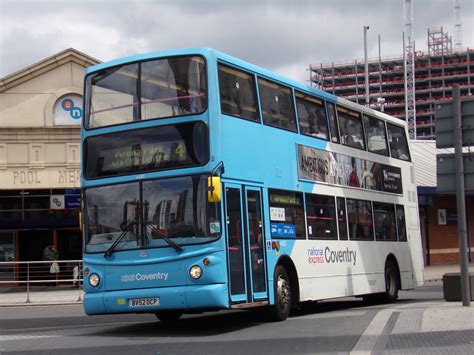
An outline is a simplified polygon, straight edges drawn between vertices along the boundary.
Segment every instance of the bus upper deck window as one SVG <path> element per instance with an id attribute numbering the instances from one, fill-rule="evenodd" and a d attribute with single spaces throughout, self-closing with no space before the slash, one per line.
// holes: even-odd
<path id="1" fill-rule="evenodd" d="M 300 131 L 302 134 L 311 136 L 322 139 L 327 140 L 329 135 L 325 109 L 323 101 L 314 97 L 297 92 L 296 95 L 297 109 L 300 127 Z"/>
<path id="2" fill-rule="evenodd" d="M 330 127 L 331 135 L 331 141 L 335 143 L 340 143 L 339 135 L 339 131 L 338 127 L 337 120 L 336 112 L 334 104 L 330 103 L 327 103 L 327 107 L 328 119 Z"/>
<path id="3" fill-rule="evenodd" d="M 383 155 L 388 155 L 388 147 L 386 139 L 385 126 L 384 121 L 378 119 L 364 114 L 363 116 L 364 120 L 364 126 L 367 139 L 368 151 Z"/>
<path id="4" fill-rule="evenodd" d="M 337 108 L 339 125 L 341 136 L 342 143 L 345 145 L 360 149 L 365 149 L 365 143 L 362 120 L 359 114 L 341 107 Z"/>
<path id="5" fill-rule="evenodd" d="M 205 59 L 200 56 L 179 56 L 145 61 L 106 68 L 93 73 L 86 77 L 86 113 L 87 128 L 96 128 L 146 120 L 172 117 L 203 113 L 207 108 L 207 87 Z"/>
<path id="6" fill-rule="evenodd" d="M 273 126 L 296 132 L 296 125 L 295 112 L 293 102 L 292 90 L 290 88 L 262 79 L 258 79 L 258 84 L 264 123 Z"/>
<path id="7" fill-rule="evenodd" d="M 410 156 L 409 152 L 407 139 L 404 127 L 389 123 L 387 123 L 387 126 L 389 138 L 389 143 L 391 155 L 394 158 L 407 161 L 410 161 Z"/>
<path id="8" fill-rule="evenodd" d="M 224 114 L 259 122 L 260 120 L 258 108 L 255 81 L 254 76 L 239 70 L 220 64 L 219 65 L 219 86 L 221 106 L 221 112 Z"/>

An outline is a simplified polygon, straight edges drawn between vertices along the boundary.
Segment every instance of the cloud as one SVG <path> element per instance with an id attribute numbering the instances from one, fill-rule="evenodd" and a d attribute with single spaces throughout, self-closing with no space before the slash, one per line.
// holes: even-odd
<path id="1" fill-rule="evenodd" d="M 403 0 L 340 0 L 336 1 L 310 0 L 287 0 L 261 1 L 247 0 L 221 1 L 217 0 L 133 1 L 53 1 L 42 1 L 0 0 L 0 76 L 4 76 L 69 47 L 73 47 L 101 60 L 145 52 L 188 47 L 211 47 L 301 81 L 307 80 L 308 74 L 306 70 L 310 64 L 333 61 L 337 62 L 363 58 L 363 25 L 369 25 L 368 40 L 369 56 L 378 57 L 378 46 L 377 35 L 381 35 L 382 56 L 402 55 Z M 444 0 L 416 0 L 414 4 L 414 32 L 418 50 L 426 50 L 427 27 L 442 27 L 454 35 L 453 2 Z M 472 1 L 463 1 L 463 46 L 472 45 L 474 16 Z"/>

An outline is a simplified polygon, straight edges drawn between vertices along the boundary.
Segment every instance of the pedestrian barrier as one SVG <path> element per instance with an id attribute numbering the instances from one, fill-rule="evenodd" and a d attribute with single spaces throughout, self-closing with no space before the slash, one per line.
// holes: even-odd
<path id="1" fill-rule="evenodd" d="M 52 303 L 63 303 L 82 302 L 83 287 L 82 286 L 82 260 L 58 260 L 56 261 L 14 261 L 0 262 L 0 305 L 13 304 Z"/>

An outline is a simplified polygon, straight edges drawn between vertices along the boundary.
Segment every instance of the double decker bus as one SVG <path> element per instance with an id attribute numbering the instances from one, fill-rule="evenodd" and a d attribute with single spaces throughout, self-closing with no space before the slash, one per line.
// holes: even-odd
<path id="1" fill-rule="evenodd" d="M 82 197 L 84 245 L 84 306 L 86 314 L 127 313 L 154 313 L 161 321 L 175 321 L 183 314 L 214 310 L 265 307 L 270 320 L 284 320 L 299 302 L 350 296 L 396 301 L 400 289 L 414 288 L 422 283 L 422 259 L 415 182 L 405 123 L 392 117 L 304 85 L 225 54 L 209 49 L 190 49 L 138 55 L 88 67 L 85 79 L 84 122 L 82 132 Z"/>

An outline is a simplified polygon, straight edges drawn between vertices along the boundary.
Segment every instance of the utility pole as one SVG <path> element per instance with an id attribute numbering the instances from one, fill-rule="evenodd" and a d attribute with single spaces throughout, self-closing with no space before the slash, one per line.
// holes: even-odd
<path id="1" fill-rule="evenodd" d="M 461 293 L 463 306 L 470 306 L 470 298 L 469 275 L 467 249 L 467 226 L 466 219 L 465 196 L 465 191 L 464 170 L 462 145 L 463 147 L 461 112 L 460 87 L 457 84 L 453 86 L 453 108 L 454 128 L 453 133 L 454 137 L 455 157 L 456 189 L 458 223 L 459 243 L 461 282 Z"/>
<path id="2" fill-rule="evenodd" d="M 369 78 L 368 67 L 367 46 L 367 31 L 369 30 L 369 26 L 365 26 L 363 27 L 364 31 L 364 48 L 365 68 L 365 105 L 369 107 L 370 102 L 369 91 Z"/>

